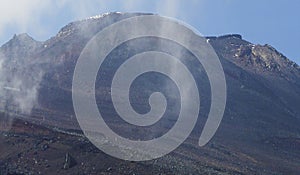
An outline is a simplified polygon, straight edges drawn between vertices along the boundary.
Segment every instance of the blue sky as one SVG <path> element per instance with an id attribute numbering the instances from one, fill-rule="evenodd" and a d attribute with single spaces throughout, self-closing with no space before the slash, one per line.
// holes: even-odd
<path id="1" fill-rule="evenodd" d="M 247 40 L 256 44 L 270 44 L 289 58 L 294 61 L 300 64 L 300 1 L 296 0 L 233 0 L 84 0 L 3 0 L 0 9 L 0 43 L 1 45 L 10 39 L 16 33 L 27 33 L 37 40 L 45 40 L 56 34 L 60 28 L 72 21 L 107 12 L 115 11 L 128 12 L 152 12 L 182 20 L 195 28 L 204 35 L 219 35 L 231 33 L 239 33 Z"/>

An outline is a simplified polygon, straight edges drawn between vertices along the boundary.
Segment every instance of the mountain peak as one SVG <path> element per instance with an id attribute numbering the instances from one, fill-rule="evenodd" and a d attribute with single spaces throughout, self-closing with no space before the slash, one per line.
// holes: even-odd
<path id="1" fill-rule="evenodd" d="M 87 20 L 96 20 L 102 18 L 106 16 L 113 15 L 121 15 L 125 13 L 119 12 L 108 12 L 106 13 L 105 13 L 93 16 L 87 18 L 82 20 L 82 21 Z"/>
<path id="2" fill-rule="evenodd" d="M 7 42 L 7 43 L 2 46 L 3 48 L 16 47 L 26 47 L 34 45 L 37 45 L 41 42 L 35 40 L 30 36 L 26 33 L 22 33 L 20 34 L 14 34 L 13 38 Z"/>
<path id="3" fill-rule="evenodd" d="M 12 41 L 27 42 L 38 42 L 35 40 L 30 36 L 26 33 L 22 33 L 20 34 L 14 34 L 13 38 L 11 39 Z"/>
<path id="4" fill-rule="evenodd" d="M 13 38 L 6 43 L 2 46 L 1 45 L 0 51 L 4 53 L 6 53 L 9 55 L 5 55 L 9 58 L 26 57 L 38 47 L 41 45 L 41 42 L 35 40 L 30 36 L 26 33 L 22 33 L 20 34 L 14 34 Z"/>
<path id="5" fill-rule="evenodd" d="M 92 23 L 97 22 L 101 20 L 104 20 L 105 17 L 116 17 L 124 15 L 126 13 L 116 12 L 109 12 L 105 13 L 93 16 L 77 21 L 72 22 L 65 26 L 58 32 L 57 37 L 64 37 L 68 36 L 77 31 L 85 27 L 82 27 L 87 23 Z"/>
<path id="6" fill-rule="evenodd" d="M 101 30 L 105 27 L 117 21 L 131 17 L 135 16 L 146 15 L 152 15 L 152 13 L 135 13 L 111 12 L 107 12 L 109 13 L 105 13 L 93 16 L 77 21 L 72 22 L 65 26 L 60 30 L 56 36 L 56 37 L 61 38 L 63 38 L 71 35 L 75 33 L 86 33 L 89 37 L 90 35 L 91 34 L 95 34 Z"/>

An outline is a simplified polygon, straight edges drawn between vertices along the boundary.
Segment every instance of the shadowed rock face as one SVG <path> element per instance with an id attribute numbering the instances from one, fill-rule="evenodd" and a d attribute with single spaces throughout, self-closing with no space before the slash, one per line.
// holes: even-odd
<path id="1" fill-rule="evenodd" d="M 216 164 L 227 170 L 238 170 L 232 174 L 243 173 L 274 173 L 278 172 L 296 174 L 300 172 L 298 165 L 300 164 L 299 140 L 300 134 L 300 69 L 298 65 L 287 58 L 269 45 L 256 45 L 242 39 L 241 35 L 234 34 L 217 37 L 206 37 L 208 42 L 212 45 L 219 57 L 225 73 L 228 93 L 226 110 L 222 123 L 213 140 L 204 148 L 197 147 L 197 141 L 209 110 L 210 100 L 209 83 L 205 71 L 201 65 L 197 66 L 193 71 L 200 76 L 195 77 L 200 89 L 201 99 L 201 109 L 198 123 L 187 143 L 176 151 L 184 161 L 191 158 L 209 165 Z M 72 106 L 71 90 L 73 73 L 76 62 L 84 46 L 95 34 L 114 22 L 140 14 L 120 13 L 111 13 L 105 15 L 74 22 L 62 28 L 57 35 L 44 42 L 36 41 L 26 34 L 16 35 L 7 43 L 0 48 L 2 64 L 1 69 L 1 108 L 14 117 L 19 114 L 27 120 L 49 126 L 56 126 L 67 129 L 79 129 Z M 128 57 L 136 53 L 153 49 L 162 49 L 157 46 L 164 46 L 166 53 L 180 47 L 173 43 L 155 38 L 150 38 L 131 41 L 122 45 L 115 51 L 110 54 L 111 62 L 106 62 L 107 67 L 104 68 L 105 76 L 98 74 L 96 85 L 97 104 L 103 107 L 104 113 L 110 116 L 106 120 L 116 132 L 132 139 L 149 139 L 165 132 L 173 126 L 175 118 L 171 117 L 178 111 L 174 106 L 178 104 L 174 101 L 179 97 L 169 92 L 177 92 L 173 85 L 157 89 L 157 84 L 161 84 L 164 78 L 159 75 L 148 75 L 138 80 L 140 84 L 132 88 L 132 102 L 133 108 L 142 113 L 148 111 L 147 100 L 147 95 L 156 90 L 166 92 L 169 98 L 174 100 L 170 100 L 171 108 L 166 115 L 166 119 L 156 126 L 143 130 L 138 127 L 129 128 L 117 116 L 111 104 L 109 96 L 110 90 L 110 75 L 117 66 L 122 63 L 122 57 Z M 187 58 L 193 57 L 185 50 L 182 54 Z M 3 87 L 19 88 L 19 92 L 9 89 Z M 129 49 L 132 44 L 136 45 L 136 49 Z M 187 157 L 182 157 L 186 151 Z M 25 112 L 20 108 L 26 108 Z"/>

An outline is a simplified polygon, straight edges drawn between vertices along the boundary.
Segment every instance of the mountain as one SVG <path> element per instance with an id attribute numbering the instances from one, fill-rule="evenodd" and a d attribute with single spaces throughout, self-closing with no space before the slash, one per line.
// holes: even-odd
<path id="1" fill-rule="evenodd" d="M 225 73 L 227 85 L 227 100 L 225 113 L 221 124 L 214 138 L 205 147 L 199 147 L 197 144 L 210 107 L 210 96 L 209 83 L 204 68 L 200 65 L 192 70 L 197 75 L 196 80 L 199 87 L 201 102 L 201 109 L 198 121 L 190 137 L 175 152 L 157 160 L 139 163 L 125 162 L 109 157 L 91 145 L 89 141 L 82 136 L 74 113 L 71 90 L 73 74 L 77 59 L 88 41 L 98 32 L 107 26 L 123 19 L 138 15 L 151 15 L 139 13 L 122 13 L 116 12 L 97 16 L 71 23 L 61 29 L 57 35 L 44 42 L 36 41 L 26 34 L 16 35 L 0 48 L 1 69 L 1 99 L 2 119 L 5 124 L 11 125 L 11 129 L 1 129 L 4 137 L 0 137 L 0 146 L 5 149 L 0 151 L 0 169 L 5 173 L 20 171 L 27 172 L 45 171 L 48 167 L 49 172 L 69 174 L 83 170 L 90 172 L 96 171 L 97 162 L 103 162 L 97 171 L 105 173 L 142 174 L 152 173 L 183 174 L 300 174 L 300 148 L 300 66 L 287 58 L 270 45 L 253 44 L 243 39 L 241 35 L 231 34 L 217 37 L 213 36 L 206 37 L 207 41 L 212 45 L 220 59 Z M 172 109 L 167 110 L 163 120 L 156 125 L 143 130 L 138 127 L 133 127 L 118 118 L 111 101 L 110 90 L 111 75 L 114 71 L 126 58 L 143 51 L 163 49 L 159 46 L 165 46 L 163 51 L 172 53 L 181 46 L 165 40 L 156 38 L 141 38 L 121 45 L 109 55 L 111 62 L 107 61 L 103 70 L 105 76 L 97 75 L 96 90 L 96 95 L 98 106 L 109 117 L 105 119 L 118 134 L 129 138 L 147 140 L 158 136 L 170 129 L 176 120 L 173 116 L 180 110 L 176 108 L 178 97 L 176 87 L 169 81 L 170 86 L 166 86 L 157 88 L 157 84 L 166 83 L 165 77 L 158 75 L 147 75 L 137 81 L 136 86 L 132 88 L 132 96 L 133 108 L 142 113 L 149 111 L 148 98 L 151 92 L 158 90 L 165 94 Z M 55 162 L 59 155 L 64 159 L 65 152 L 71 152 L 77 161 L 85 161 L 84 166 L 79 163 L 69 170 L 57 170 Z M 46 164 L 24 166 L 25 157 L 46 159 L 50 162 L 45 169 Z M 28 143 L 32 141 L 40 141 L 38 146 L 46 144 L 54 149 L 40 150 Z M 191 57 L 190 53 L 183 51 L 184 61 Z M 22 148 L 18 156 L 13 154 L 17 148 Z M 4 154 L 8 149 L 12 154 Z M 117 168 L 111 168 L 111 164 L 115 164 Z M 76 146 L 68 147 L 73 144 L 79 144 Z M 135 49 L 130 48 L 134 43 Z M 15 117 L 15 122 L 10 121 Z M 23 141 L 18 140 L 21 136 Z M 31 128 L 35 128 L 33 133 Z"/>

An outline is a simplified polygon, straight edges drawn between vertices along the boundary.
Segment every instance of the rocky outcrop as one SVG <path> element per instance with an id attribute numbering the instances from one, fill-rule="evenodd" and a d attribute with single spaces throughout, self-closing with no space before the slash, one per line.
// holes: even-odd
<path id="1" fill-rule="evenodd" d="M 65 157 L 64 166 L 63 164 L 63 169 L 68 169 L 74 167 L 77 163 L 75 159 L 68 153 L 66 153 Z"/>
<path id="2" fill-rule="evenodd" d="M 211 39 L 222 39 L 233 38 L 242 39 L 242 35 L 238 34 L 225 34 L 227 35 L 215 36 L 207 36 L 204 38 Z"/>

